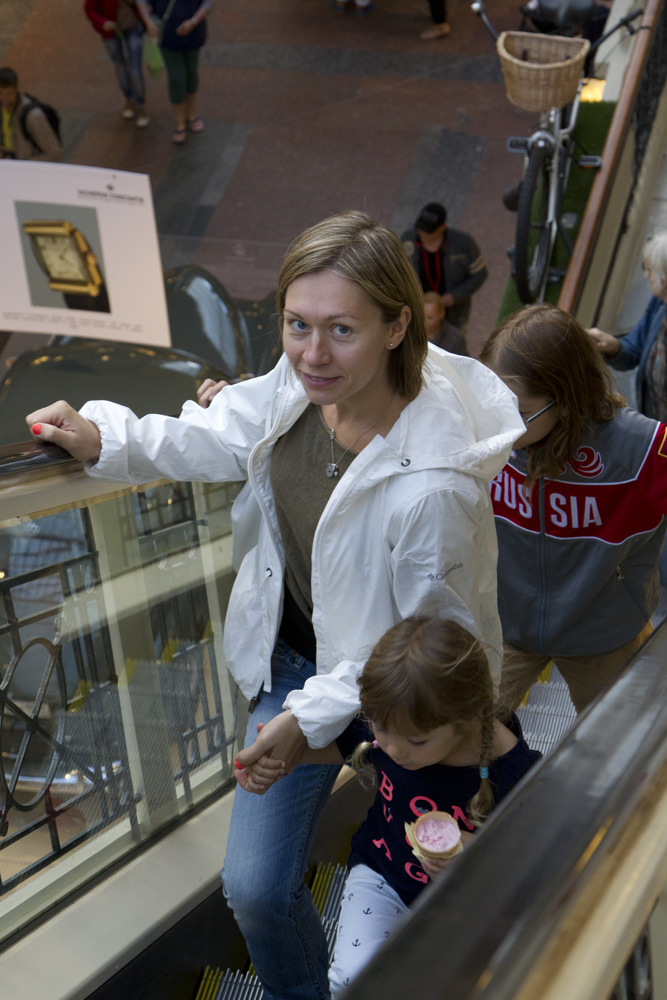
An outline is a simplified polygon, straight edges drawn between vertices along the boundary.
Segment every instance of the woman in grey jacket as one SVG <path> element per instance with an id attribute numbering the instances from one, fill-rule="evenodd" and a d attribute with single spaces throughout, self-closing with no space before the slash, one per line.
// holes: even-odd
<path id="1" fill-rule="evenodd" d="M 236 580 L 224 626 L 227 664 L 252 704 L 246 749 L 238 755 L 247 787 L 263 790 L 262 759 L 283 760 L 285 775 L 264 798 L 237 790 L 224 868 L 224 887 L 269 1000 L 311 1000 L 328 996 L 326 943 L 313 903 L 303 881 L 312 836 L 337 770 L 316 765 L 292 770 L 306 743 L 321 748 L 341 733 L 359 707 L 357 680 L 369 651 L 385 630 L 429 601 L 487 643 L 489 660 L 499 667 L 500 639 L 495 576 L 495 535 L 487 482 L 502 466 L 521 427 L 513 398 L 501 382 L 474 360 L 437 353 L 437 363 L 427 365 L 422 291 L 398 238 L 364 214 L 352 212 L 329 219 L 303 234 L 288 252 L 279 277 L 278 302 L 285 353 L 272 373 L 220 391 L 206 408 L 187 402 L 179 419 L 152 414 L 139 420 L 128 409 L 101 402 L 87 403 L 80 415 L 60 403 L 30 415 L 34 433 L 87 461 L 91 475 L 140 483 L 156 478 L 247 481 L 233 511 Z"/>
<path id="2" fill-rule="evenodd" d="M 527 308 L 508 318 L 490 337 L 479 356 L 515 391 L 526 427 L 506 466 L 490 485 L 499 545 L 498 574 L 499 605 L 505 643 L 500 702 L 516 708 L 528 689 L 552 659 L 565 679 L 577 711 L 581 711 L 628 661 L 651 630 L 650 618 L 658 599 L 658 560 L 665 537 L 667 505 L 667 427 L 628 408 L 624 399 L 613 390 L 611 378 L 592 340 L 572 316 L 545 303 Z"/>

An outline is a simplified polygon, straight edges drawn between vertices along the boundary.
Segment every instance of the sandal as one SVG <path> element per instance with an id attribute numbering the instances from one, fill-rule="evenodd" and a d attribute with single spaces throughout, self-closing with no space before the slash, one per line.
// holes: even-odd
<path id="1" fill-rule="evenodd" d="M 187 125 L 191 132 L 195 133 L 199 133 L 203 131 L 205 126 L 202 120 L 197 116 L 193 118 L 188 120 Z"/>
<path id="2" fill-rule="evenodd" d="M 171 140 L 173 144 L 183 144 L 186 140 L 186 129 L 185 128 L 181 129 L 177 129 L 172 133 Z"/>
<path id="3" fill-rule="evenodd" d="M 451 27 L 446 22 L 441 24 L 436 24 L 422 32 L 420 36 L 422 40 L 433 40 L 446 37 L 451 34 Z"/>

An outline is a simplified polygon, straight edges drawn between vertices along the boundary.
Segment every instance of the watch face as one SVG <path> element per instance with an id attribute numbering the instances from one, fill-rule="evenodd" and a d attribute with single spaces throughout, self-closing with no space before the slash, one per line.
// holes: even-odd
<path id="1" fill-rule="evenodd" d="M 42 234 L 32 236 L 40 252 L 46 269 L 51 279 L 61 281 L 88 282 L 90 276 L 80 256 L 69 235 L 63 234 Z"/>

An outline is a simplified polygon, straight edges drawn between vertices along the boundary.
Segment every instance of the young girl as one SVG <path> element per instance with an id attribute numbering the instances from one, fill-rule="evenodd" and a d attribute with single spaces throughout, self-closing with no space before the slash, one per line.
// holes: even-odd
<path id="1" fill-rule="evenodd" d="M 574 705 L 580 712 L 628 661 L 651 629 L 650 619 L 658 600 L 658 559 L 664 542 L 667 505 L 667 427 L 626 407 L 625 400 L 613 390 L 611 378 L 592 339 L 573 317 L 552 305 L 529 306 L 506 320 L 485 343 L 480 358 L 516 393 L 527 430 L 517 441 L 509 463 L 490 485 L 499 543 L 498 575 L 499 607 L 506 641 L 500 703 L 514 708 L 552 658 L 568 684 Z"/>
<path id="2" fill-rule="evenodd" d="M 357 717 L 333 744 L 321 750 L 306 750 L 302 763 L 339 763 L 349 758 L 357 770 L 371 770 L 377 782 L 377 794 L 364 823 L 354 835 L 330 978 L 331 994 L 335 999 L 363 968 L 404 917 L 416 897 L 450 861 L 418 859 L 407 840 L 404 825 L 433 810 L 449 812 L 458 822 L 464 847 L 478 825 L 541 755 L 526 745 L 516 716 L 505 725 L 496 718 L 493 688 L 488 662 L 481 644 L 455 621 L 413 616 L 390 628 L 374 647 L 359 680 L 362 717 Z M 240 784 L 245 784 L 243 771 L 238 773 Z"/>

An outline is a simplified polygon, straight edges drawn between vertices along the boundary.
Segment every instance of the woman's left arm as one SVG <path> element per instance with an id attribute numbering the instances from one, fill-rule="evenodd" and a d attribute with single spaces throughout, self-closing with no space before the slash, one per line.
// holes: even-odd
<path id="1" fill-rule="evenodd" d="M 203 0 L 203 1 L 190 19 L 183 20 L 176 30 L 176 34 L 182 36 L 187 35 L 197 27 L 206 16 L 211 7 L 213 0 Z"/>
<path id="2" fill-rule="evenodd" d="M 391 591 L 386 602 L 395 608 L 395 618 L 378 617 L 373 597 L 361 602 L 351 590 L 350 608 L 339 610 L 341 629 L 354 620 L 357 634 L 364 636 L 364 649 L 369 651 L 386 630 L 398 621 L 416 613 L 453 618 L 484 642 L 494 681 L 498 682 L 502 657 L 502 633 L 498 614 L 496 575 L 497 545 L 488 485 L 463 474 L 454 474 L 457 478 L 418 496 L 390 521 L 389 538 L 383 539 L 391 569 L 385 583 Z M 344 730 L 359 708 L 359 693 L 357 681 L 365 660 L 349 659 L 338 663 L 329 673 L 320 673 L 306 681 L 303 689 L 291 692 L 283 705 L 293 713 L 310 748 L 326 746 Z"/>
<path id="3" fill-rule="evenodd" d="M 416 612 L 455 620 L 483 642 L 494 682 L 499 682 L 502 659 L 502 634 L 497 602 L 497 541 L 492 507 L 487 483 L 463 473 L 456 473 L 454 482 L 417 498 L 401 515 L 396 535 L 391 539 L 394 599 L 402 619 Z"/>

